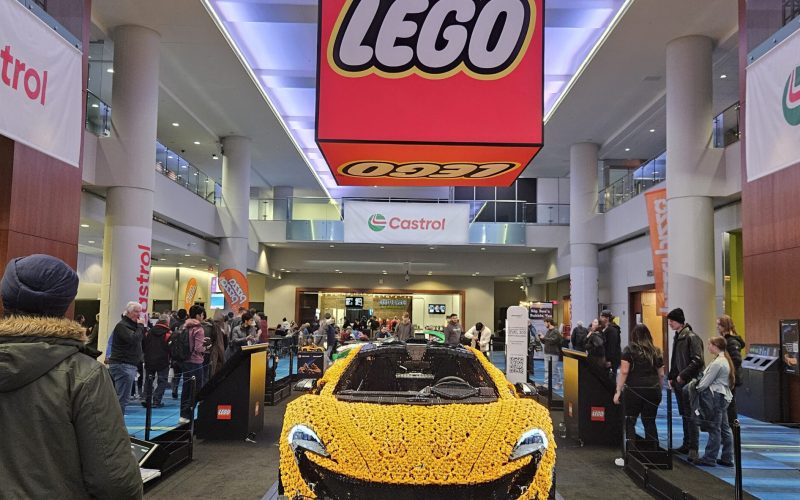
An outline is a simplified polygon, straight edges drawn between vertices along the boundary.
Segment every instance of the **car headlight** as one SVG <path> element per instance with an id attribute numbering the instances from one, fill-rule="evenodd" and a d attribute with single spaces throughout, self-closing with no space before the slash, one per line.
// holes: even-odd
<path id="1" fill-rule="evenodd" d="M 510 454 L 509 461 L 513 461 L 527 456 L 537 454 L 541 457 L 548 448 L 548 440 L 544 431 L 540 429 L 530 429 L 522 434 Z"/>
<path id="2" fill-rule="evenodd" d="M 294 453 L 296 453 L 300 450 L 306 450 L 328 458 L 330 455 L 321 440 L 312 429 L 304 425 L 296 425 L 290 429 L 288 436 L 288 442 Z"/>

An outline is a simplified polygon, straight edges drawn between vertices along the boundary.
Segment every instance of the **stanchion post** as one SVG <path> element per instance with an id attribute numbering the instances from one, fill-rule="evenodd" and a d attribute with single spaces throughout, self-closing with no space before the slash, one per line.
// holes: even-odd
<path id="1" fill-rule="evenodd" d="M 623 423 L 622 434 L 622 456 L 626 464 L 627 464 L 627 418 L 625 399 L 625 393 L 629 390 L 627 384 L 623 387 L 623 391 L 620 398 L 620 405 Z"/>
<path id="2" fill-rule="evenodd" d="M 146 407 L 145 430 L 145 435 L 144 437 L 146 441 L 150 440 L 152 416 L 152 403 L 153 383 L 154 377 L 152 374 L 148 374 L 145 381 L 145 403 Z"/>
<path id="3" fill-rule="evenodd" d="M 734 447 L 735 477 L 735 500 L 741 500 L 743 497 L 742 472 L 741 457 L 741 428 L 739 420 L 735 419 L 731 427 L 733 431 Z"/>
<path id="4" fill-rule="evenodd" d="M 189 445 L 189 460 L 191 461 L 193 458 L 193 449 L 194 433 L 195 417 L 196 389 L 197 381 L 196 376 L 193 375 L 190 380 L 190 418 Z"/>
<path id="5" fill-rule="evenodd" d="M 667 389 L 667 426 L 668 440 L 667 453 L 669 461 L 670 467 L 672 466 L 673 440 L 673 421 L 672 398 L 672 391 L 670 386 L 668 384 Z"/>
<path id="6" fill-rule="evenodd" d="M 552 356 L 548 356 L 547 362 L 548 364 L 548 409 L 552 408 L 552 399 L 553 389 L 552 385 L 553 369 Z"/>

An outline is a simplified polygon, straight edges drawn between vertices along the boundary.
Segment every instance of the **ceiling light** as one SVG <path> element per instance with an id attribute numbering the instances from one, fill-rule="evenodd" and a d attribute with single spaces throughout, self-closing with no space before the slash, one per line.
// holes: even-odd
<path id="1" fill-rule="evenodd" d="M 283 268 L 281 268 L 280 271 L 285 271 L 285 269 Z"/>
<path id="2" fill-rule="evenodd" d="M 434 246 L 429 247 L 430 250 L 435 250 L 436 247 Z"/>
<path id="3" fill-rule="evenodd" d="M 202 258 L 201 260 L 202 262 L 206 262 L 208 260 L 206 258 Z"/>
<path id="4" fill-rule="evenodd" d="M 284 272 L 288 273 L 292 272 L 288 270 Z"/>
<path id="5" fill-rule="evenodd" d="M 381 245 L 380 248 L 381 249 L 385 249 L 385 246 Z"/>
<path id="6" fill-rule="evenodd" d="M 427 275 L 430 275 L 428 276 L 432 275 L 432 271 L 428 271 Z"/>
<path id="7" fill-rule="evenodd" d="M 168 159 L 173 159 L 174 157 L 170 155 L 169 157 L 168 155 Z"/>
<path id="8" fill-rule="evenodd" d="M 336 269 L 335 272 L 337 272 L 337 273 L 341 271 L 338 269 Z"/>
<path id="9" fill-rule="evenodd" d="M 193 268 L 196 268 L 196 265 L 192 265 L 189 267 Z"/>
<path id="10" fill-rule="evenodd" d="M 480 247 L 482 248 L 479 250 L 484 251 L 487 249 L 485 247 Z"/>
<path id="11" fill-rule="evenodd" d="M 165 251 L 171 251 L 171 249 L 169 248 L 165 248 Z"/>
<path id="12" fill-rule="evenodd" d="M 178 127 L 181 125 L 177 122 L 173 122 L 172 125 L 174 127 Z"/>
<path id="13" fill-rule="evenodd" d="M 630 148 L 625 148 L 625 151 L 628 152 L 630 151 Z"/>
<path id="14" fill-rule="evenodd" d="M 727 75 L 725 74 L 721 74 L 720 77 L 722 79 L 726 79 L 727 77 Z"/>
<path id="15" fill-rule="evenodd" d="M 160 258 L 159 261 L 165 261 L 168 259 L 164 258 Z"/>
<path id="16" fill-rule="evenodd" d="M 212 159 L 217 160 L 218 160 L 218 155 L 216 154 L 212 154 Z"/>
<path id="17" fill-rule="evenodd" d="M 91 107 L 94 108 L 99 108 L 99 105 L 97 104 L 92 104 Z"/>
<path id="18" fill-rule="evenodd" d="M 90 244 L 94 244 L 95 242 L 95 240 L 88 240 L 89 245 Z"/>
<path id="19" fill-rule="evenodd" d="M 476 275 L 479 275 L 481 273 L 479 272 L 475 272 Z"/>
<path id="20" fill-rule="evenodd" d="M 515 281 L 512 279 L 507 280 L 510 282 L 511 282 Z"/>
<path id="21" fill-rule="evenodd" d="M 654 133 L 655 131 L 655 129 L 650 129 L 649 131 L 650 133 Z"/>
<path id="22" fill-rule="evenodd" d="M 200 142 L 198 141 L 194 141 L 195 146 L 196 145 L 200 145 Z"/>
<path id="23" fill-rule="evenodd" d="M 113 68 L 109 68 L 105 71 L 108 73 L 109 73 L 113 74 L 114 72 Z"/>
<path id="24" fill-rule="evenodd" d="M 533 248 L 532 247 L 531 252 L 536 252 L 536 250 L 537 249 Z"/>
<path id="25" fill-rule="evenodd" d="M 184 254 L 185 257 L 190 257 L 190 254 Z"/>
<path id="26" fill-rule="evenodd" d="M 179 266 L 183 264 L 182 262 L 178 262 L 177 265 L 179 265 Z"/>
<path id="27" fill-rule="evenodd" d="M 84 228 L 88 228 L 90 227 L 89 224 L 80 224 L 80 227 Z"/>
<path id="28" fill-rule="evenodd" d="M 329 245 L 330 248 L 334 248 L 336 246 L 332 244 Z"/>

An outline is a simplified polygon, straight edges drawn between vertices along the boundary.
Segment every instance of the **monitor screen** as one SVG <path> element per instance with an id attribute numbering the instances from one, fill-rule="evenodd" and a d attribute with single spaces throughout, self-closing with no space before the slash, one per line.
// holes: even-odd
<path id="1" fill-rule="evenodd" d="M 354 296 L 352 297 L 345 297 L 345 307 L 350 308 L 356 308 L 360 309 L 363 308 L 363 297 L 359 296 Z"/>
<path id="2" fill-rule="evenodd" d="M 428 313 L 431 314 L 445 314 L 446 312 L 446 305 L 444 304 L 429 304 L 428 307 Z"/>
<path id="3" fill-rule="evenodd" d="M 211 293 L 210 309 L 223 309 L 225 305 L 224 302 L 224 293 Z"/>

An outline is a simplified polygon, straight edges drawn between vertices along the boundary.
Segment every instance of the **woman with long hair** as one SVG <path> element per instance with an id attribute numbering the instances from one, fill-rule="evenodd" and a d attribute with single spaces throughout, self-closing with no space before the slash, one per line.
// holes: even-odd
<path id="1" fill-rule="evenodd" d="M 634 444 L 636 439 L 635 426 L 637 418 L 641 417 L 645 432 L 644 442 L 658 446 L 658 434 L 655 422 L 658 408 L 662 398 L 662 389 L 664 377 L 664 364 L 661 350 L 653 344 L 651 333 L 645 324 L 637 324 L 630 333 L 630 341 L 622 353 L 621 362 L 614 399 L 615 404 L 620 404 L 620 398 L 624 396 L 625 410 L 626 448 Z"/>
<path id="2" fill-rule="evenodd" d="M 717 320 L 717 329 L 720 335 L 724 337 L 726 341 L 726 350 L 733 363 L 735 378 L 735 382 L 730 388 L 732 394 L 732 398 L 728 406 L 727 413 L 729 424 L 738 418 L 736 406 L 736 387 L 742 384 L 742 375 L 741 371 L 742 359 L 742 350 L 746 345 L 744 339 L 738 335 L 735 326 L 731 317 L 727 315 L 722 315 Z"/>
<path id="3" fill-rule="evenodd" d="M 704 456 L 697 461 L 697 465 L 714 466 L 718 464 L 728 467 L 733 467 L 733 437 L 729 424 L 727 414 L 727 408 L 732 398 L 731 388 L 735 382 L 734 365 L 727 351 L 727 340 L 723 337 L 714 337 L 709 340 L 708 350 L 714 359 L 706 368 L 697 386 L 697 391 L 701 392 L 707 390 L 711 391 L 713 400 L 713 410 L 710 415 L 706 415 L 709 427 L 709 437 Z M 722 454 L 721 459 L 717 459 L 720 449 L 720 441 L 722 446 Z"/>

